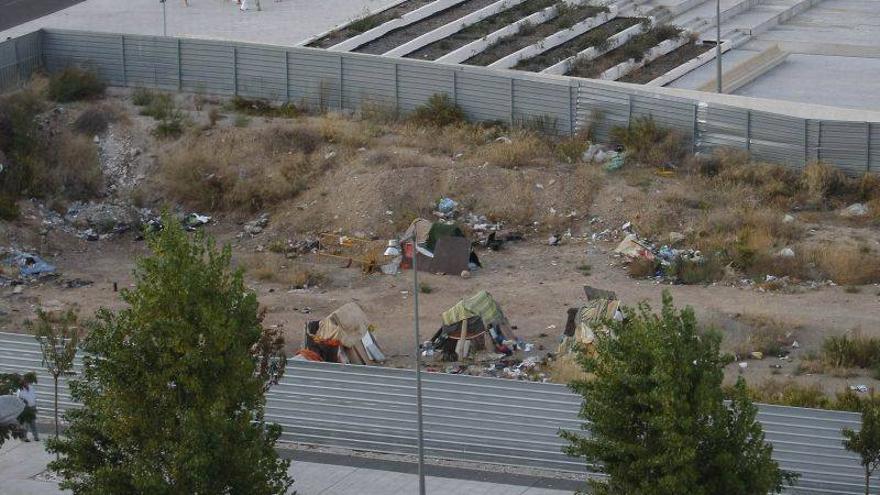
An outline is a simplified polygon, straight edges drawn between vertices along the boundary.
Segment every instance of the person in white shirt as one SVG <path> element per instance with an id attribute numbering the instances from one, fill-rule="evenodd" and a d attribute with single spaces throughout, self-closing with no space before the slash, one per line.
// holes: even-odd
<path id="1" fill-rule="evenodd" d="M 32 384 L 36 382 L 35 378 L 25 376 L 21 387 L 15 395 L 24 402 L 28 412 L 32 413 L 30 419 L 23 425 L 26 429 L 30 429 L 35 441 L 39 441 L 39 437 L 36 426 L 36 391 Z M 24 441 L 28 442 L 26 430 L 25 432 Z"/>

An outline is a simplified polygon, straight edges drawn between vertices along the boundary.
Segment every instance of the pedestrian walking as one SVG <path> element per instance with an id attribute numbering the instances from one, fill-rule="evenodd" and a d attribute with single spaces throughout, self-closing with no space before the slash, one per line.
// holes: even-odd
<path id="1" fill-rule="evenodd" d="M 23 439 L 26 443 L 29 441 L 27 437 L 27 428 L 32 432 L 34 441 L 39 441 L 39 437 L 36 425 L 36 415 L 37 411 L 36 404 L 36 391 L 34 385 L 36 382 L 36 377 L 30 373 L 25 375 L 21 387 L 16 394 L 18 398 L 24 402 L 26 408 L 24 412 L 25 420 L 22 425 L 25 429 L 25 433 Z"/>

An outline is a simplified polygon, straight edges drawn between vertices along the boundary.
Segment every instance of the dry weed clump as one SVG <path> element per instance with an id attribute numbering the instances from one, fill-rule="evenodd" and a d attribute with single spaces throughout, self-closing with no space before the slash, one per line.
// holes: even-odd
<path id="1" fill-rule="evenodd" d="M 654 167 L 658 167 L 670 162 L 675 163 L 681 162 L 687 153 L 682 136 L 675 131 L 658 126 L 651 117 L 641 117 L 633 120 L 628 127 L 617 127 L 612 130 L 612 137 L 617 143 L 622 144 L 627 152 L 628 160 L 635 163 Z"/>
<path id="2" fill-rule="evenodd" d="M 47 195 L 58 194 L 69 199 L 80 200 L 96 196 L 103 190 L 103 175 L 96 147 L 92 140 L 84 136 L 63 132 L 53 140 L 53 145 L 50 150 L 50 159 L 37 174 L 38 184 L 42 184 Z"/>
<path id="3" fill-rule="evenodd" d="M 546 137 L 530 131 L 516 130 L 507 137 L 501 137 L 480 149 L 480 155 L 489 165 L 504 168 L 520 168 L 540 166 L 547 166 L 553 163 L 554 154 L 550 141 Z"/>
<path id="4" fill-rule="evenodd" d="M 587 381 L 591 379 L 593 375 L 585 372 L 582 366 L 577 362 L 576 355 L 572 353 L 568 353 L 560 356 L 549 363 L 548 372 L 550 381 L 554 383 L 567 385 L 575 381 Z"/>
<path id="5" fill-rule="evenodd" d="M 289 287 L 298 289 L 314 287 L 319 287 L 327 282 L 327 275 L 302 263 L 291 262 L 282 255 L 274 253 L 252 254 L 243 260 L 243 265 L 247 274 L 261 281 L 283 284 Z"/>
<path id="6" fill-rule="evenodd" d="M 107 130 L 110 124 L 128 120 L 120 106 L 104 102 L 91 105 L 82 111 L 73 123 L 73 128 L 80 133 L 92 136 L 100 134 Z"/>
<path id="7" fill-rule="evenodd" d="M 318 149 L 308 133 L 296 134 L 304 140 L 284 139 L 285 131 L 225 130 L 206 136 L 189 136 L 173 146 L 160 161 L 159 185 L 174 199 L 203 210 L 240 210 L 256 211 L 285 199 L 293 197 L 306 187 L 313 172 L 326 161 L 322 156 L 304 151 Z"/>
<path id="8" fill-rule="evenodd" d="M 814 264 L 823 277 L 842 285 L 862 285 L 880 282 L 880 256 L 869 247 L 865 246 L 855 246 L 850 244 L 837 243 L 814 248 L 807 253 L 808 260 Z"/>

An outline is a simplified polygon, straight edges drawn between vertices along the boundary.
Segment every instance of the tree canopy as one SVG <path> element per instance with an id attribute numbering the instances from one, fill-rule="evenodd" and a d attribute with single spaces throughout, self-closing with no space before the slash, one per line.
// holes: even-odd
<path id="1" fill-rule="evenodd" d="M 773 447 L 765 442 L 761 426 L 756 420 L 757 408 L 749 401 L 744 381 L 737 382 L 731 404 L 725 404 L 722 390 L 723 368 L 731 360 L 720 353 L 720 335 L 714 331 L 700 332 L 692 309 L 676 310 L 668 293 L 664 293 L 662 311 L 658 316 L 644 303 L 637 310 L 625 309 L 626 318 L 620 322 L 608 322 L 609 332 L 598 332 L 594 353 L 582 350 L 579 360 L 592 379 L 575 382 L 570 386 L 584 398 L 580 414 L 587 434 L 563 432 L 562 436 L 570 442 L 565 452 L 585 459 L 592 470 L 608 475 L 603 481 L 591 481 L 591 493 L 610 495 L 755 495 L 781 491 L 784 484 L 794 482 L 794 476 L 781 470 L 771 456 Z"/>
<path id="2" fill-rule="evenodd" d="M 293 481 L 287 474 L 289 462 L 279 458 L 274 447 L 281 427 L 264 423 L 264 385 L 281 375 L 275 366 L 271 378 L 265 375 L 259 350 L 278 351 L 278 346 L 266 345 L 256 295 L 244 286 L 241 270 L 232 271 L 230 247 L 218 249 L 210 239 L 197 232 L 191 240 L 181 226 L 167 215 L 163 220 L 164 229 L 147 237 L 152 255 L 138 260 L 134 273 L 135 287 L 120 295 L 128 307 L 117 312 L 101 309 L 83 342 L 84 366 L 82 377 L 70 383 L 72 396 L 84 406 L 67 412 L 68 429 L 60 439 L 49 442 L 49 451 L 60 455 L 49 467 L 63 476 L 62 488 L 71 489 L 74 494 L 243 494 L 264 495 L 285 493 Z"/>

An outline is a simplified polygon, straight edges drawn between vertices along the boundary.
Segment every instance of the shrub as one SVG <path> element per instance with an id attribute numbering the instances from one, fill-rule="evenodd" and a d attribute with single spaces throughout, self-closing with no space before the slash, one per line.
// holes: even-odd
<path id="1" fill-rule="evenodd" d="M 56 153 L 52 167 L 46 171 L 45 182 L 58 184 L 44 193 L 48 194 L 59 193 L 68 199 L 81 200 L 99 195 L 103 187 L 103 175 L 96 147 L 89 137 L 66 134 L 55 144 Z"/>
<path id="2" fill-rule="evenodd" d="M 808 195 L 808 200 L 813 204 L 817 206 L 824 206 L 830 197 L 843 193 L 848 180 L 846 176 L 837 168 L 822 162 L 815 162 L 807 165 L 804 170 L 802 176 L 802 183 Z"/>
<path id="3" fill-rule="evenodd" d="M 120 120 L 120 113 L 115 107 L 104 104 L 99 105 L 92 105 L 85 109 L 77 118 L 74 122 L 73 126 L 75 130 L 81 133 L 92 136 L 103 133 L 108 128 L 109 124 L 114 123 Z"/>
<path id="4" fill-rule="evenodd" d="M 153 100 L 155 96 L 155 93 L 149 89 L 145 88 L 136 88 L 132 93 L 131 97 L 133 105 L 140 106 L 146 106 L 150 104 Z"/>
<path id="5" fill-rule="evenodd" d="M 725 266 L 722 260 L 718 256 L 710 255 L 699 261 L 692 261 L 684 259 L 680 259 L 676 261 L 674 268 L 677 279 L 682 283 L 687 285 L 712 283 L 721 280 L 725 274 Z"/>
<path id="6" fill-rule="evenodd" d="M 640 117 L 633 120 L 628 127 L 615 127 L 612 131 L 612 138 L 624 146 L 628 157 L 642 164 L 652 166 L 660 166 L 670 162 L 679 162 L 686 154 L 682 138 L 677 132 L 657 126 L 652 117 Z"/>
<path id="7" fill-rule="evenodd" d="M 861 285 L 880 282 L 880 257 L 869 248 L 865 249 L 847 244 L 838 243 L 813 249 L 808 255 L 808 260 L 816 266 L 822 276 L 842 285 Z"/>
<path id="8" fill-rule="evenodd" d="M 515 168 L 535 166 L 544 166 L 550 164 L 549 159 L 554 156 L 553 150 L 546 139 L 536 133 L 523 130 L 518 130 L 511 133 L 508 140 L 495 141 L 485 146 L 481 151 L 481 155 L 490 165 L 505 168 Z"/>
<path id="9" fill-rule="evenodd" d="M 159 121 L 153 132 L 157 137 L 164 138 L 177 138 L 183 133 L 184 123 L 184 117 L 182 112 L 178 109 L 174 108 Z"/>
<path id="10" fill-rule="evenodd" d="M 229 103 L 230 110 L 251 116 L 290 118 L 295 117 L 303 113 L 298 107 L 291 103 L 285 103 L 278 106 L 273 106 L 268 100 L 258 99 L 247 99 L 236 95 Z"/>
<path id="11" fill-rule="evenodd" d="M 873 337 L 866 337 L 858 333 L 851 335 L 829 336 L 822 343 L 822 355 L 825 362 L 834 367 L 857 367 L 867 369 L 874 368 L 880 365 L 880 339 Z"/>
<path id="12" fill-rule="evenodd" d="M 428 102 L 416 108 L 411 115 L 411 119 L 417 123 L 441 127 L 464 122 L 466 117 L 462 109 L 450 99 L 448 95 L 444 93 L 438 93 L 433 95 L 429 98 Z"/>
<path id="13" fill-rule="evenodd" d="M 105 85 L 98 77 L 96 73 L 73 67 L 68 67 L 60 72 L 52 75 L 49 80 L 48 93 L 51 99 L 61 103 L 93 98 L 103 95 L 105 89 Z"/>
<path id="14" fill-rule="evenodd" d="M 142 108 L 140 114 L 145 116 L 149 116 L 157 120 L 161 120 L 166 118 L 174 111 L 175 107 L 173 96 L 166 93 L 153 93 Z"/>
<path id="15" fill-rule="evenodd" d="M 264 141 L 267 151 L 276 154 L 287 153 L 293 151 L 298 151 L 308 155 L 313 153 L 319 149 L 324 143 L 324 139 L 319 129 L 309 125 L 296 125 L 291 127 L 285 126 L 274 126 L 265 131 L 265 136 Z"/>
<path id="16" fill-rule="evenodd" d="M 245 115 L 240 114 L 235 116 L 233 123 L 234 126 L 238 128 L 245 128 L 250 125 L 251 119 Z"/>

